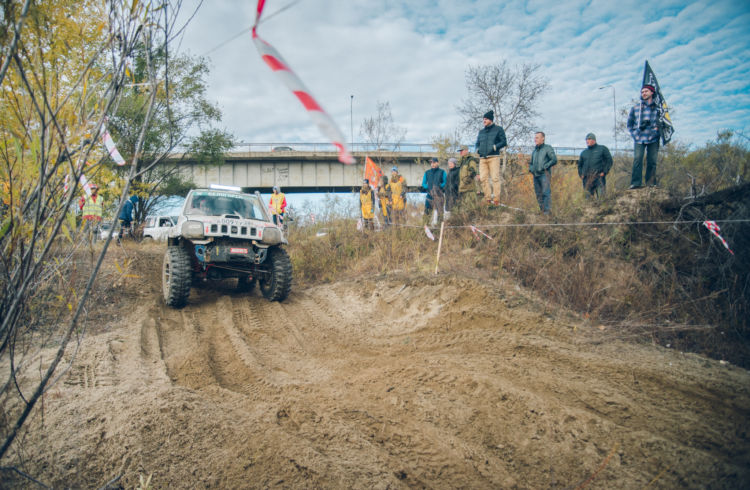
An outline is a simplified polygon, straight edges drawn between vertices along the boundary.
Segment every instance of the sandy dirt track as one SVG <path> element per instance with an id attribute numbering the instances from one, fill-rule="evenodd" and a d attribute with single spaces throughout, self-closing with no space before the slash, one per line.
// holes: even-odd
<path id="1" fill-rule="evenodd" d="M 150 474 L 152 488 L 226 487 L 345 488 L 577 488 L 750 488 L 750 376 L 747 371 L 691 354 L 613 340 L 611 334 L 566 313 L 545 308 L 542 302 L 511 285 L 483 285 L 470 278 L 387 276 L 294 290 L 284 303 L 268 303 L 257 291 L 247 295 L 193 288 L 188 307 L 175 311 L 164 306 L 159 289 L 160 252 L 156 247 L 136 263 L 141 279 L 123 285 L 134 289 L 132 301 L 115 306 L 122 318 L 105 333 L 87 337 L 69 374 L 45 397 L 43 422 L 24 443 L 33 456 L 26 469 L 53 486 L 96 487 L 120 476 L 116 484 L 131 489 Z"/>

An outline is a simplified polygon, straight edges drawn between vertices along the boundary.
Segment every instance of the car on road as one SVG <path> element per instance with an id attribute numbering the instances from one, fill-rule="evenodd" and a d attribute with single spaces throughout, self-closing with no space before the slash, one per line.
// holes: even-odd
<path id="1" fill-rule="evenodd" d="M 111 222 L 103 222 L 99 225 L 98 234 L 98 239 L 103 241 L 107 239 L 108 235 L 110 235 L 116 239 L 119 233 L 116 226 Z"/>
<path id="2" fill-rule="evenodd" d="M 160 216 L 148 216 L 144 222 L 143 233 L 143 239 L 151 239 L 157 241 L 165 241 L 171 228 L 175 226 L 177 222 L 177 216 L 166 216 L 162 215 Z"/>
<path id="3" fill-rule="evenodd" d="M 286 146 L 278 146 L 272 148 L 272 152 L 287 152 L 294 151 L 292 147 Z"/>

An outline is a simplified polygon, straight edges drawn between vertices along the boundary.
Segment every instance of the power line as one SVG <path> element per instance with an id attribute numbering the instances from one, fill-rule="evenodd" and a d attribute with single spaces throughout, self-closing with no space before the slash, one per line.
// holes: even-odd
<path id="1" fill-rule="evenodd" d="M 206 56 L 214 52 L 240 37 L 251 31 L 252 26 L 243 29 L 229 38 L 223 41 L 203 54 L 201 57 Z M 287 10 L 301 1 L 302 0 L 295 0 L 290 3 L 276 11 L 264 17 L 259 23 L 259 25 L 267 21 L 282 12 Z"/>

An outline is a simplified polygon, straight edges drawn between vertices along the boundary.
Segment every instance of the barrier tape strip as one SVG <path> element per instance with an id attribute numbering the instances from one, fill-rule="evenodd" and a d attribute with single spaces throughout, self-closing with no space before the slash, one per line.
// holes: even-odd
<path id="1" fill-rule="evenodd" d="M 720 228 L 716 221 L 708 220 L 703 222 L 703 224 L 711 233 L 717 237 L 728 251 L 734 256 L 734 252 L 730 249 L 728 244 L 724 238 L 719 234 Z"/>
<path id="2" fill-rule="evenodd" d="M 257 29 L 265 4 L 265 0 L 258 0 L 255 24 L 252 28 L 252 39 L 261 57 L 273 72 L 277 73 L 284 84 L 298 99 L 320 130 L 338 149 L 338 160 L 345 164 L 352 164 L 356 162 L 344 143 L 345 138 L 333 120 L 324 110 L 304 85 L 301 80 L 292 70 L 275 48 L 258 36 Z"/>
<path id="3" fill-rule="evenodd" d="M 126 164 L 126 162 L 117 149 L 113 140 L 105 125 L 102 125 L 102 139 L 104 144 L 108 151 L 109 156 L 113 159 L 118 166 L 122 166 Z"/>

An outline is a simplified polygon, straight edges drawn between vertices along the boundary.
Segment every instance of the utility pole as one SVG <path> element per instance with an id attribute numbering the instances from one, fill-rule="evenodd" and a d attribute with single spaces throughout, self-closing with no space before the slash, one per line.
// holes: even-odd
<path id="1" fill-rule="evenodd" d="M 350 95 L 350 145 L 353 149 L 350 151 L 354 151 L 353 146 L 353 101 L 354 95 Z"/>
<path id="2" fill-rule="evenodd" d="M 615 153 L 617 153 L 617 125 L 616 118 L 617 114 L 616 105 L 616 91 L 614 86 L 610 84 L 598 88 L 599 90 L 607 88 L 612 88 L 613 96 L 613 108 L 614 122 L 613 126 L 615 143 Z"/>

